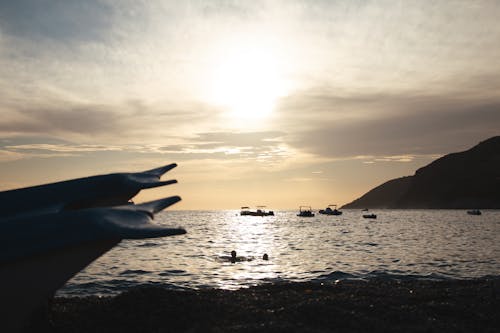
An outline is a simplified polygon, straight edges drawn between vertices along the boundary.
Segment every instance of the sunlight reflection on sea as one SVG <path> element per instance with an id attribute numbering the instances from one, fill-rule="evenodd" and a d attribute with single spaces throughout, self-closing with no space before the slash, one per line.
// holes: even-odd
<path id="1" fill-rule="evenodd" d="M 170 225 L 181 225 L 189 232 L 181 236 L 141 240 L 127 240 L 96 261 L 67 283 L 57 295 L 115 294 L 133 286 L 159 284 L 172 288 L 205 288 L 210 287 L 234 289 L 267 282 L 286 281 L 334 280 L 341 278 L 473 278 L 500 274 L 500 211 L 483 211 L 483 216 L 472 216 L 461 210 L 376 210 L 378 218 L 374 220 L 362 219 L 362 212 L 355 210 L 345 210 L 342 216 L 331 216 L 317 215 L 311 218 L 297 217 L 295 211 L 278 211 L 275 216 L 260 217 L 240 216 L 238 211 L 167 211 L 157 216 L 156 223 Z M 228 260 L 231 250 L 236 250 L 240 261 L 232 263 Z M 262 259 L 264 252 L 270 256 L 268 261 Z"/>

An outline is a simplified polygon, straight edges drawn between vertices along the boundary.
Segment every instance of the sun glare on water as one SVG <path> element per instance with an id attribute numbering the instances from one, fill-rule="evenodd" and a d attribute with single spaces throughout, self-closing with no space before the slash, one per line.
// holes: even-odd
<path id="1" fill-rule="evenodd" d="M 279 97 L 284 95 L 286 89 L 283 81 L 279 74 L 279 64 L 277 59 L 271 50 L 252 48 L 241 48 L 221 55 L 212 69 L 212 76 L 209 89 L 211 102 L 217 105 L 225 108 L 229 111 L 229 115 L 237 119 L 254 119 L 263 118 L 271 114 Z"/>

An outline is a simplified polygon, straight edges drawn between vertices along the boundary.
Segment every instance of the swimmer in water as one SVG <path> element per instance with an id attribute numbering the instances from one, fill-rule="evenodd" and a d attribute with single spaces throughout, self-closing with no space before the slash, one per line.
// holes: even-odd
<path id="1" fill-rule="evenodd" d="M 236 253 L 237 252 L 233 250 L 232 252 L 231 250 L 231 257 L 230 259 L 231 263 L 235 263 L 237 260 Z"/>
<path id="2" fill-rule="evenodd" d="M 268 260 L 269 258 L 267 253 L 265 253 L 262 258 L 264 260 Z"/>
<path id="3" fill-rule="evenodd" d="M 221 256 L 218 258 L 222 261 L 228 261 L 232 263 L 240 262 L 245 261 L 252 261 L 253 259 L 252 257 L 238 256 L 235 250 L 234 250 L 230 252 L 231 256 Z"/>

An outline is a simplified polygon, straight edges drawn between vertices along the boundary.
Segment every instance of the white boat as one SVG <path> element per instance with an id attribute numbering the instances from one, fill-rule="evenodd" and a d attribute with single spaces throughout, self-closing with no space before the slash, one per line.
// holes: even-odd
<path id="1" fill-rule="evenodd" d="M 257 210 L 255 211 L 250 210 L 250 208 L 246 206 L 242 207 L 241 208 L 240 215 L 243 216 L 274 216 L 274 211 L 266 211 L 265 208 L 267 206 L 257 206 Z"/>
<path id="2" fill-rule="evenodd" d="M 299 208 L 299 212 L 297 215 L 297 216 L 304 217 L 314 217 L 315 215 L 312 211 L 311 207 L 309 206 L 300 206 Z"/>
<path id="3" fill-rule="evenodd" d="M 328 215 L 341 215 L 342 213 L 342 211 L 336 209 L 337 205 L 333 204 L 330 205 L 329 204 L 327 208 L 323 210 L 319 210 L 320 215 L 321 214 Z"/>

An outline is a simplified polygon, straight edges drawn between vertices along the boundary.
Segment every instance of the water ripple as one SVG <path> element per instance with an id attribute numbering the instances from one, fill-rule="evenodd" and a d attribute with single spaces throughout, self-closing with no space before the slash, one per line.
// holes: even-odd
<path id="1" fill-rule="evenodd" d="M 377 210 L 378 220 L 364 221 L 359 210 L 345 210 L 341 217 L 321 215 L 306 221 L 297 217 L 295 211 L 276 212 L 276 216 L 261 218 L 239 216 L 236 211 L 172 211 L 159 214 L 155 222 L 169 226 L 171 220 L 187 229 L 187 235 L 149 240 L 126 240 L 71 279 L 58 295 L 113 294 L 133 286 L 157 284 L 171 288 L 219 288 L 234 289 L 266 282 L 287 281 L 334 281 L 344 279 L 366 279 L 371 278 L 394 279 L 456 279 L 498 276 L 500 271 L 500 243 L 497 238 L 500 233 L 500 211 L 484 211 L 480 218 L 472 218 L 461 210 Z M 217 259 L 228 256 L 233 249 L 239 257 L 252 259 L 233 262 Z M 268 254 L 269 260 L 263 260 L 263 253 Z"/>

